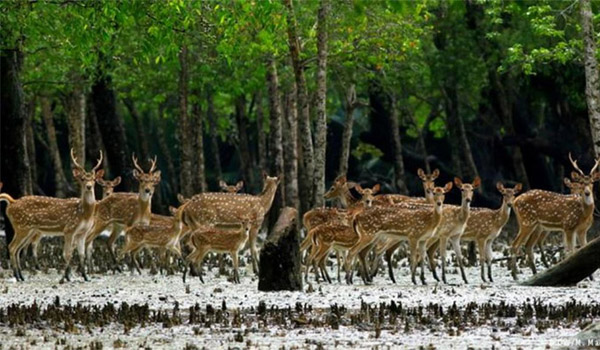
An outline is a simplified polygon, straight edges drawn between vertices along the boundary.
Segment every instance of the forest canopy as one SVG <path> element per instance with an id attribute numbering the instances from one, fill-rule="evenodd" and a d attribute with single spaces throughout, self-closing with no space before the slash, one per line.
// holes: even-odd
<path id="1" fill-rule="evenodd" d="M 416 169 L 442 170 L 441 182 L 457 175 L 470 181 L 477 176 L 483 177 L 482 204 L 499 201 L 495 182 L 522 183 L 527 187 L 563 191 L 562 178 L 569 173 L 568 151 L 578 158 L 582 167 L 591 165 L 595 150 L 594 124 L 586 92 L 587 62 L 598 61 L 600 36 L 592 31 L 600 24 L 599 3 L 587 1 L 368 1 L 364 0 L 276 1 L 128 1 L 12 0 L 0 2 L 2 59 L 2 178 L 7 192 L 70 196 L 77 193 L 70 171 L 69 152 L 73 147 L 79 160 L 92 164 L 103 149 L 108 178 L 123 177 L 119 191 L 134 189 L 132 153 L 144 162 L 156 155 L 164 178 L 157 191 L 156 210 L 163 213 L 179 192 L 185 197 L 204 191 L 217 191 L 219 179 L 232 184 L 243 179 L 246 193 L 260 192 L 263 172 L 284 175 L 284 186 L 276 201 L 305 209 L 322 204 L 325 186 L 340 174 L 366 185 L 381 183 L 385 192 L 422 194 Z M 591 7 L 591 25 L 586 25 L 583 4 Z"/>

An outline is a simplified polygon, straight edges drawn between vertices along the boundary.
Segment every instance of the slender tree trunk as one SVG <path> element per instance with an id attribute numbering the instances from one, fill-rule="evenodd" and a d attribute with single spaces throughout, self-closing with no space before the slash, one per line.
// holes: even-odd
<path id="1" fill-rule="evenodd" d="M 207 187 L 206 182 L 205 170 L 204 149 L 203 124 L 203 118 L 200 103 L 200 93 L 196 92 L 195 94 L 197 98 L 195 103 L 193 104 L 192 109 L 194 119 L 195 147 L 195 159 L 196 166 L 195 173 L 196 185 L 195 192 L 206 192 Z"/>
<path id="2" fill-rule="evenodd" d="M 112 87 L 112 81 L 110 76 L 100 72 L 92 87 L 92 101 L 98 127 L 102 137 L 102 141 L 106 151 L 105 159 L 107 157 L 112 177 L 121 176 L 123 180 L 121 185 L 124 191 L 129 191 L 132 187 L 132 180 L 130 176 L 123 176 L 131 173 L 131 161 L 130 154 L 126 140 L 124 124 L 123 120 L 117 109 L 116 94 Z"/>
<path id="3" fill-rule="evenodd" d="M 590 0 L 581 0 L 580 5 L 580 9 L 582 32 L 585 50 L 584 51 L 584 59 L 586 83 L 585 89 L 586 95 L 586 100 L 588 107 L 588 112 L 590 123 L 595 156 L 597 159 L 600 155 L 600 78 L 596 56 L 597 51 L 593 23 L 593 14 Z"/>
<path id="4" fill-rule="evenodd" d="M 30 166 L 30 174 L 27 187 L 28 193 L 33 193 L 33 190 L 37 188 L 37 165 L 36 161 L 35 138 L 33 128 L 36 104 L 36 98 L 34 97 L 27 104 L 26 116 L 27 118 L 25 125 L 26 141 L 27 154 Z"/>
<path id="5" fill-rule="evenodd" d="M 56 197 L 63 198 L 66 196 L 69 191 L 67 182 L 61 159 L 60 153 L 56 136 L 56 132 L 53 119 L 53 114 L 49 100 L 46 96 L 41 98 L 42 111 L 42 115 L 46 128 L 46 132 L 48 140 L 48 145 L 50 149 L 50 156 L 52 160 L 55 183 L 55 193 Z"/>
<path id="6" fill-rule="evenodd" d="M 344 121 L 344 130 L 342 133 L 342 149 L 340 153 L 340 162 L 338 170 L 338 176 L 345 175 L 348 173 L 348 162 L 350 158 L 350 149 L 352 138 L 352 128 L 354 124 L 354 112 L 356 109 L 358 102 L 356 98 L 356 88 L 354 84 L 350 84 L 346 93 L 344 105 L 344 114 L 346 118 Z"/>
<path id="7" fill-rule="evenodd" d="M 390 111 L 388 114 L 390 127 L 392 134 L 392 139 L 394 154 L 394 164 L 395 186 L 398 192 L 402 194 L 408 194 L 408 188 L 407 190 L 402 149 L 402 145 L 400 133 L 399 112 L 398 113 L 397 99 L 395 93 L 390 93 Z"/>
<path id="8" fill-rule="evenodd" d="M 163 158 L 167 165 L 168 181 L 172 193 L 176 193 L 179 191 L 178 184 L 178 177 L 176 172 L 174 163 L 173 158 L 171 154 L 171 150 L 167 142 L 164 132 L 167 126 L 167 121 L 163 114 L 164 114 L 164 105 L 161 104 L 159 107 L 159 119 L 158 124 L 156 128 L 156 138 Z"/>
<path id="9" fill-rule="evenodd" d="M 257 156 L 259 170 L 262 175 L 262 171 L 267 171 L 267 142 L 265 130 L 265 119 L 263 107 L 263 101 L 262 90 L 259 90 L 256 97 L 257 102 L 256 109 L 257 136 L 258 142 L 257 148 L 258 158 Z"/>
<path id="10" fill-rule="evenodd" d="M 123 101 L 129 112 L 132 119 L 136 135 L 139 154 L 140 159 L 146 160 L 146 159 L 150 158 L 149 149 L 146 131 L 145 127 L 144 127 L 140 116 L 134 102 L 131 98 L 125 98 Z"/>
<path id="11" fill-rule="evenodd" d="M 74 152 L 80 164 L 85 164 L 85 133 L 86 111 L 86 101 L 85 96 L 81 87 L 79 84 L 75 84 L 74 88 L 64 97 L 63 102 L 66 111 L 69 136 L 69 146 L 74 149 Z"/>
<path id="12" fill-rule="evenodd" d="M 285 195 L 285 206 L 289 206 L 297 209 L 299 208 L 298 187 L 298 150 L 297 115 L 296 94 L 295 87 L 292 83 L 291 90 L 286 95 L 286 110 L 285 117 L 283 121 L 283 139 L 284 161 Z"/>
<path id="13" fill-rule="evenodd" d="M 317 39 L 317 82 L 316 113 L 317 117 L 316 122 L 315 145 L 314 154 L 315 171 L 314 176 L 314 195 L 313 202 L 314 206 L 321 207 L 324 205 L 325 181 L 327 138 L 327 111 L 326 107 L 327 97 L 327 65 L 328 47 L 327 43 L 328 39 L 328 27 L 327 22 L 330 5 L 328 0 L 322 0 L 318 12 Z"/>
<path id="14" fill-rule="evenodd" d="M 179 75 L 179 143 L 181 152 L 180 183 L 180 192 L 186 197 L 193 195 L 192 154 L 192 143 L 190 139 L 191 134 L 190 129 L 190 120 L 188 114 L 188 83 L 189 79 L 188 64 L 188 53 L 187 46 L 183 45 L 179 53 L 180 70 Z"/>
<path id="15" fill-rule="evenodd" d="M 217 181 L 222 180 L 222 172 L 220 158 L 220 152 L 218 140 L 217 125 L 215 112 L 214 107 L 213 92 L 209 89 L 207 89 L 207 114 L 209 125 L 209 131 L 211 154 L 212 161 L 215 174 Z"/>
<path id="16" fill-rule="evenodd" d="M 28 194 L 27 177 L 30 171 L 25 136 L 26 127 L 25 123 L 26 119 L 25 112 L 23 108 L 24 104 L 23 92 L 19 74 L 21 58 L 21 54 L 18 50 L 2 49 L 0 53 L 0 95 L 1 100 L 0 109 L 0 129 L 2 142 L 0 142 L 0 171 L 2 175 L 3 187 L 2 191 L 10 194 L 14 197 L 20 197 Z M 13 227 L 6 221 L 5 232 L 6 248 L 11 241 L 14 235 Z M 6 219 L 6 203 L 0 203 L 3 215 Z"/>
<path id="17" fill-rule="evenodd" d="M 237 125 L 237 142 L 236 142 L 239 154 L 242 171 L 246 189 L 253 189 L 254 183 L 254 178 L 252 168 L 252 160 L 249 148 L 248 127 L 248 119 L 246 115 L 246 100 L 243 94 L 236 99 L 235 106 L 235 114 Z"/>
<path id="18" fill-rule="evenodd" d="M 92 94 L 88 94 L 86 98 L 85 128 L 85 132 L 86 148 L 85 146 L 86 159 L 94 159 L 93 157 L 97 156 L 101 150 L 106 155 L 106 151 L 103 144 L 102 137 L 98 124 L 93 103 Z M 106 157 L 104 157 L 103 164 L 103 168 L 106 167 L 107 162 Z"/>
<path id="19" fill-rule="evenodd" d="M 292 0 L 284 0 L 288 13 L 288 28 L 287 28 L 290 52 L 296 84 L 299 114 L 298 118 L 299 134 L 299 139 L 302 153 L 300 157 L 302 161 L 300 169 L 300 196 L 302 213 L 306 211 L 312 207 L 312 199 L 314 168 L 314 155 L 310 122 L 309 103 L 305 76 L 303 67 L 300 58 L 300 45 L 297 32 L 297 24 L 293 7 Z"/>
<path id="20" fill-rule="evenodd" d="M 284 165 L 282 138 L 282 111 L 280 103 L 279 84 L 276 64 L 274 59 L 269 59 L 267 65 L 267 80 L 269 95 L 269 105 L 270 127 L 269 139 L 270 153 L 270 172 L 272 176 L 280 176 L 284 175 Z M 276 193 L 270 213 L 269 227 L 272 227 L 285 201 L 285 190 L 288 179 L 284 176 L 283 181 L 284 185 L 279 187 Z"/>

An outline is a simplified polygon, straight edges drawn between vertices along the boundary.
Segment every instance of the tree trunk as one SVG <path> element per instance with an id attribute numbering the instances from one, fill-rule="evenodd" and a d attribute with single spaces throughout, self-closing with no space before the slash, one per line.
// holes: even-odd
<path id="1" fill-rule="evenodd" d="M 86 149 L 85 150 L 86 155 L 86 159 L 95 159 L 92 157 L 96 156 L 96 158 L 101 150 L 105 154 L 106 154 L 98 124 L 93 103 L 92 94 L 89 94 L 86 98 L 85 130 Z M 107 163 L 106 157 L 104 157 L 103 163 L 102 167 L 105 168 Z"/>
<path id="2" fill-rule="evenodd" d="M 132 119 L 136 135 L 139 154 L 140 159 L 145 160 L 150 158 L 149 149 L 146 131 L 134 102 L 131 98 L 124 98 L 123 101 L 129 112 Z"/>
<path id="3" fill-rule="evenodd" d="M 294 208 L 299 209 L 298 187 L 298 148 L 296 92 L 293 83 L 292 88 L 286 95 L 286 111 L 283 123 L 284 126 L 283 131 L 284 168 L 285 190 L 285 206 L 289 206 Z"/>
<path id="4" fill-rule="evenodd" d="M 314 156 L 310 120 L 309 105 L 304 68 L 300 59 L 300 45 L 297 32 L 297 24 L 293 8 L 292 0 L 284 0 L 288 13 L 288 28 L 287 28 L 290 52 L 294 73 L 296 85 L 299 114 L 298 118 L 299 134 L 299 139 L 301 146 L 301 162 L 299 183 L 300 187 L 300 199 L 302 212 L 309 210 L 312 206 L 312 199 L 314 168 Z"/>
<path id="5" fill-rule="evenodd" d="M 582 31 L 585 50 L 584 51 L 584 59 L 586 83 L 585 89 L 587 106 L 591 129 L 591 133 L 593 142 L 595 158 L 600 157 L 600 77 L 598 67 L 598 63 L 596 59 L 596 44 L 592 18 L 593 16 L 590 0 L 581 0 L 580 5 L 580 10 Z"/>
<path id="6" fill-rule="evenodd" d="M 205 169 L 204 152 L 203 121 L 202 112 L 200 104 L 200 94 L 199 91 L 195 94 L 197 98 L 192 107 L 192 111 L 194 120 L 195 148 L 195 162 L 196 167 L 194 176 L 196 180 L 195 188 L 195 192 L 206 192 L 206 184 Z"/>
<path id="7" fill-rule="evenodd" d="M 253 164 L 251 154 L 249 148 L 248 125 L 248 119 L 246 113 L 246 100 L 243 94 L 236 99 L 235 106 L 235 114 L 237 125 L 237 146 L 239 154 L 239 157 L 242 169 L 244 183 L 247 190 L 252 190 L 254 185 L 254 179 L 252 165 Z"/>
<path id="8" fill-rule="evenodd" d="M 522 285 L 531 286 L 572 286 L 593 274 L 600 266 L 600 236 L 586 245 L 564 260 L 548 269 L 532 277 L 528 280 L 522 283 Z"/>
<path id="9" fill-rule="evenodd" d="M 159 107 L 159 119 L 158 124 L 156 128 L 156 137 L 162 156 L 165 161 L 167 165 L 168 181 L 171 192 L 175 194 L 179 191 L 178 184 L 178 177 L 176 172 L 174 163 L 170 148 L 168 145 L 164 132 L 167 126 L 167 119 L 163 116 L 164 112 L 164 105 L 161 104 Z"/>
<path id="10" fill-rule="evenodd" d="M 269 59 L 267 65 L 267 80 L 269 96 L 269 107 L 270 123 L 269 144 L 270 148 L 269 152 L 270 156 L 270 170 L 271 176 L 279 176 L 284 175 L 284 166 L 282 139 L 282 112 L 280 103 L 279 84 L 276 64 L 274 59 Z M 269 223 L 270 228 L 275 221 L 276 216 L 285 201 L 285 190 L 288 179 L 284 176 L 283 181 L 284 185 L 279 187 L 276 193 L 270 212 Z"/>
<path id="11" fill-rule="evenodd" d="M 350 153 L 352 133 L 353 131 L 353 115 L 357 105 L 357 100 L 355 88 L 355 84 L 351 84 L 346 93 L 344 106 L 345 114 L 345 119 L 343 132 L 338 172 L 338 176 L 346 175 L 348 170 L 348 165 Z"/>
<path id="12" fill-rule="evenodd" d="M 213 92 L 209 89 L 207 89 L 207 115 L 209 124 L 209 128 L 210 144 L 213 167 L 217 181 L 222 180 L 222 171 L 221 167 L 217 129 L 216 115 L 215 114 L 214 107 Z"/>
<path id="13" fill-rule="evenodd" d="M 4 169 L 2 175 L 3 187 L 2 191 L 10 194 L 14 197 L 20 197 L 28 194 L 27 179 L 30 169 L 28 159 L 25 134 L 26 130 L 23 93 L 19 75 L 21 53 L 16 50 L 2 49 L 0 53 L 0 83 L 2 87 L 0 91 L 1 102 L 0 109 L 1 120 L 0 125 L 1 134 L 0 151 L 0 169 Z M 6 248 L 14 236 L 14 231 L 8 220 L 5 220 L 5 228 Z M 2 214 L 6 219 L 6 203 L 1 202 Z"/>
<path id="14" fill-rule="evenodd" d="M 74 151 L 75 155 L 80 163 L 81 164 L 85 164 L 85 150 L 86 146 L 85 139 L 86 105 L 85 96 L 81 87 L 76 83 L 74 87 L 64 98 L 63 103 L 65 107 L 69 136 L 69 145 Z"/>
<path id="15" fill-rule="evenodd" d="M 56 132 L 53 119 L 53 114 L 50 102 L 47 97 L 41 97 L 42 115 L 46 128 L 46 132 L 48 140 L 48 144 L 53 167 L 55 183 L 55 196 L 61 198 L 66 197 L 67 193 L 70 192 L 63 167 L 60 153 L 56 136 Z"/>
<path id="16" fill-rule="evenodd" d="M 132 169 L 130 154 L 126 140 L 124 124 L 122 117 L 117 111 L 117 107 L 116 94 L 112 87 L 112 80 L 110 76 L 98 71 L 98 76 L 92 87 L 92 101 L 94 108 L 94 112 L 99 129 L 106 152 L 105 158 L 107 158 L 111 173 L 111 177 L 122 176 L 122 181 L 121 186 L 125 192 L 132 189 L 132 180 L 130 176 L 124 176 L 131 173 Z"/>
<path id="17" fill-rule="evenodd" d="M 299 248 L 299 232 L 297 218 L 298 213 L 296 209 L 289 207 L 285 207 L 281 212 L 277 221 L 270 233 L 260 253 L 260 261 L 258 289 L 261 291 L 279 291 L 283 290 L 296 291 L 301 291 L 302 287 L 301 266 Z"/>
<path id="18" fill-rule="evenodd" d="M 314 176 L 313 205 L 319 207 L 324 206 L 325 181 L 327 138 L 327 112 L 326 108 L 327 96 L 327 61 L 328 51 L 327 47 L 328 35 L 328 28 L 327 21 L 330 5 L 328 0 L 322 0 L 318 12 L 317 35 L 317 84 L 316 107 L 316 129 L 315 136 L 314 165 L 315 169 Z"/>
<path id="19" fill-rule="evenodd" d="M 33 190 L 38 187 L 37 182 L 37 166 L 36 159 L 35 138 L 33 128 L 36 104 L 36 98 L 34 97 L 27 103 L 26 118 L 25 126 L 27 155 L 30 166 L 30 175 L 28 180 L 27 191 L 33 194 Z"/>
<path id="20" fill-rule="evenodd" d="M 408 190 L 406 184 L 403 156 L 402 155 L 402 145 L 400 133 L 399 116 L 397 103 L 397 99 L 394 93 L 390 93 L 390 112 L 388 113 L 390 126 L 392 133 L 392 138 L 394 158 L 394 169 L 395 181 L 394 183 L 397 191 L 402 194 L 408 194 Z"/>
<path id="21" fill-rule="evenodd" d="M 258 167 L 261 175 L 263 171 L 267 171 L 267 142 L 265 130 L 265 120 L 263 107 L 263 103 L 262 90 L 259 90 L 256 97 L 257 104 L 256 109 L 257 136 L 258 142 L 257 147 L 258 159 Z M 260 184 L 261 186 L 264 184 Z"/>
<path id="22" fill-rule="evenodd" d="M 180 191 L 185 197 L 189 197 L 193 195 L 192 154 L 193 153 L 191 140 L 190 121 L 188 115 L 188 84 L 189 78 L 187 57 L 188 53 L 187 46 L 183 45 L 179 53 L 180 70 L 179 79 L 179 131 L 180 159 L 181 163 L 180 170 Z"/>

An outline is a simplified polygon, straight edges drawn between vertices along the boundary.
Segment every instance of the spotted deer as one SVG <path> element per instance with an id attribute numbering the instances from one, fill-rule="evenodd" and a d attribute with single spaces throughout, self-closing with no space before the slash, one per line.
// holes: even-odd
<path id="1" fill-rule="evenodd" d="M 114 192 L 114 188 L 117 186 L 121 183 L 121 177 L 119 176 L 111 180 L 106 180 L 102 179 L 98 180 L 98 184 L 102 187 L 102 198 L 105 198 L 109 196 Z"/>
<path id="2" fill-rule="evenodd" d="M 593 188 L 593 183 L 600 180 L 600 171 L 596 171 L 600 163 L 600 158 L 596 160 L 592 169 L 587 176 L 571 158 L 571 162 L 576 171 L 571 174 L 572 179 L 583 186 L 582 195 L 568 195 L 542 190 L 531 190 L 524 193 L 514 200 L 514 209 L 519 226 L 519 231 L 511 246 L 511 267 L 513 279 L 517 280 L 516 256 L 521 246 L 529 240 L 532 235 L 539 234 L 540 230 L 551 231 L 562 231 L 567 255 L 575 251 L 576 237 L 582 246 L 588 243 L 586 235 L 593 222 L 594 205 Z M 531 268 L 535 271 L 535 265 L 531 255 L 529 263 Z"/>
<path id="3" fill-rule="evenodd" d="M 245 182 L 241 181 L 237 182 L 236 185 L 228 185 L 225 181 L 221 180 L 219 182 L 219 186 L 223 192 L 233 193 L 237 193 L 238 192 L 243 188 Z"/>
<path id="4" fill-rule="evenodd" d="M 138 253 L 145 248 L 158 248 L 163 251 L 168 250 L 181 257 L 180 242 L 181 237 L 184 232 L 183 212 L 188 203 L 177 208 L 173 217 L 166 217 L 158 219 L 155 217 L 153 222 L 147 223 L 139 222 L 127 228 L 125 234 L 125 246 L 121 252 L 119 260 L 122 260 L 125 254 L 131 253 L 132 259 L 139 274 L 141 274 L 141 269 L 137 257 Z"/>
<path id="5" fill-rule="evenodd" d="M 116 265 L 117 263 L 114 244 L 122 232 L 128 227 L 132 226 L 137 223 L 142 223 L 149 224 L 151 219 L 151 200 L 156 186 L 160 183 L 161 175 L 160 170 L 156 170 L 156 156 L 151 162 L 151 169 L 146 173 L 139 165 L 136 157 L 132 156 L 134 167 L 133 176 L 139 183 L 139 188 L 138 193 L 126 193 L 116 192 L 98 202 L 93 229 L 86 238 L 86 246 L 88 251 L 88 255 L 91 256 L 93 241 L 105 230 L 110 229 L 111 233 L 107 242 L 109 250 Z M 116 270 L 121 270 L 117 265 Z"/>
<path id="6" fill-rule="evenodd" d="M 211 252 L 220 253 L 228 253 L 232 256 L 234 274 L 233 275 L 233 283 L 240 283 L 239 268 L 239 252 L 245 245 L 248 240 L 252 230 L 257 224 L 254 214 L 263 212 L 259 209 L 250 214 L 250 217 L 242 218 L 237 219 L 239 228 L 222 228 L 206 226 L 200 226 L 193 230 L 190 235 L 189 245 L 192 251 L 186 258 L 186 262 L 190 267 L 194 264 L 199 263 L 198 275 L 202 283 L 204 283 L 202 276 L 202 262 L 207 253 Z M 186 276 L 186 269 L 183 276 L 184 284 Z"/>
<path id="7" fill-rule="evenodd" d="M 256 246 L 257 236 L 265 215 L 270 209 L 280 181 L 280 177 L 270 177 L 263 173 L 264 181 L 264 187 L 262 193 L 258 195 L 231 193 L 203 193 L 193 196 L 185 210 L 185 223 L 189 226 L 191 230 L 195 230 L 203 226 L 211 226 L 232 224 L 238 224 L 238 218 L 246 215 L 250 215 L 257 218 L 253 223 L 252 229 L 250 232 L 249 243 L 251 251 L 253 268 L 256 273 L 258 273 L 258 252 Z"/>
<path id="8" fill-rule="evenodd" d="M 480 177 L 476 177 L 472 183 L 463 183 L 459 177 L 454 177 L 454 185 L 461 191 L 461 206 L 451 205 L 445 205 L 444 207 L 442 220 L 434 236 L 427 242 L 429 262 L 435 279 L 439 281 L 436 273 L 434 256 L 435 252 L 439 250 L 440 257 L 442 261 L 442 281 L 447 284 L 446 275 L 446 253 L 447 243 L 450 242 L 454 251 L 464 283 L 468 283 L 462 261 L 462 257 L 460 243 L 460 239 L 465 229 L 470 213 L 470 206 L 473 196 L 473 191 L 479 187 L 481 183 Z"/>
<path id="9" fill-rule="evenodd" d="M 516 196 L 521 190 L 523 186 L 519 183 L 512 188 L 506 188 L 500 181 L 496 185 L 497 189 L 503 196 L 501 207 L 497 209 L 481 208 L 471 208 L 469 217 L 463 234 L 460 239 L 464 242 L 468 242 L 472 241 L 476 242 L 478 247 L 482 281 L 486 283 L 485 272 L 486 263 L 489 282 L 493 282 L 492 273 L 492 245 L 494 241 L 501 233 L 503 228 L 509 220 L 512 206 Z"/>
<path id="10" fill-rule="evenodd" d="M 104 171 L 98 168 L 102 165 L 103 156 L 101 152 L 99 160 L 90 172 L 86 172 L 84 167 L 77 162 L 73 149 L 71 149 L 71 157 L 73 164 L 73 175 L 82 188 L 80 198 L 58 198 L 39 196 L 26 196 L 16 200 L 9 195 L 4 193 L 0 194 L 0 200 L 5 201 L 9 204 L 6 211 L 8 218 L 14 229 L 14 237 L 9 246 L 10 259 L 15 278 L 24 281 L 21 270 L 20 255 L 23 248 L 27 246 L 33 235 L 37 233 L 46 236 L 64 236 L 63 255 L 65 262 L 65 269 L 61 282 L 70 281 L 70 265 L 74 245 L 77 247 L 81 273 L 85 280 L 89 280 L 84 267 L 85 249 L 85 236 L 94 223 L 96 204 L 94 189 L 96 181 L 104 176 Z"/>
<path id="11" fill-rule="evenodd" d="M 451 190 L 453 184 L 449 182 L 443 187 L 437 187 L 433 188 L 434 205 L 377 206 L 363 210 L 354 217 L 353 224 L 355 230 L 359 237 L 358 243 L 352 247 L 348 254 L 345 267 L 347 271 L 346 276 L 347 283 L 351 283 L 351 277 L 348 272 L 354 261 L 356 255 L 379 238 L 389 238 L 397 240 L 407 240 L 409 244 L 412 282 L 416 284 L 415 278 L 417 263 L 421 262 L 421 281 L 425 285 L 424 268 L 424 257 L 427 240 L 435 235 L 443 215 L 443 205 L 445 194 Z"/>

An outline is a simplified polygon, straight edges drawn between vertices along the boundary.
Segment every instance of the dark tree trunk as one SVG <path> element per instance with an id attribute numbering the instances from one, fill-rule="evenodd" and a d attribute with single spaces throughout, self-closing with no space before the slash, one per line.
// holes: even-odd
<path id="1" fill-rule="evenodd" d="M 392 93 L 390 96 L 390 113 L 388 113 L 389 119 L 389 124 L 391 129 L 394 158 L 394 170 L 395 180 L 394 184 L 398 192 L 402 194 L 408 194 L 408 190 L 406 184 L 403 156 L 402 155 L 402 145 L 400 133 L 400 126 L 398 109 L 396 96 Z"/>
<path id="2" fill-rule="evenodd" d="M 284 173 L 285 185 L 285 206 L 289 206 L 294 208 L 299 209 L 298 187 L 298 148 L 296 92 L 293 83 L 290 90 L 286 95 L 286 112 L 284 115 L 283 126 Z"/>
<path id="3" fill-rule="evenodd" d="M 92 94 L 89 94 L 86 99 L 85 131 L 86 148 L 85 151 L 86 155 L 86 159 L 94 159 L 93 157 L 97 156 L 101 150 L 105 154 L 106 154 L 98 124 L 93 103 Z M 104 157 L 102 168 L 106 168 L 107 162 L 106 157 Z"/>
<path id="4" fill-rule="evenodd" d="M 52 107 L 48 98 L 43 96 L 41 100 L 42 110 L 42 115 L 46 129 L 46 132 L 50 154 L 52 161 L 55 183 L 55 197 L 64 198 L 70 192 L 63 167 L 60 152 L 58 145 L 53 117 Z"/>
<path id="5" fill-rule="evenodd" d="M 63 102 L 67 117 L 67 123 L 69 135 L 69 146 L 74 149 L 74 152 L 80 164 L 85 164 L 85 151 L 86 147 L 85 136 L 86 112 L 86 101 L 85 96 L 81 87 L 77 82 L 72 90 L 64 97 Z"/>
<path id="6" fill-rule="evenodd" d="M 123 101 L 129 112 L 132 119 L 136 135 L 139 154 L 140 159 L 144 160 L 150 158 L 149 149 L 146 131 L 140 116 L 134 102 L 131 98 L 124 98 Z"/>
<path id="7" fill-rule="evenodd" d="M 243 179 L 247 190 L 250 190 L 254 188 L 254 179 L 252 165 L 253 164 L 249 147 L 248 126 L 248 119 L 246 113 L 246 100 L 244 94 L 236 99 L 235 106 L 236 111 L 235 114 L 237 125 L 237 129 L 238 133 L 236 142 L 239 154 L 243 175 Z"/>
<path id="8" fill-rule="evenodd" d="M 189 197 L 193 195 L 193 178 L 192 169 L 193 155 L 191 136 L 191 124 L 188 115 L 188 85 L 189 77 L 187 57 L 188 53 L 187 46 L 183 45 L 179 53 L 180 70 L 179 75 L 179 121 L 178 125 L 179 129 L 180 161 L 181 161 L 180 172 L 180 191 L 185 197 Z"/>
<path id="9" fill-rule="evenodd" d="M 600 155 L 600 74 L 598 68 L 596 41 L 594 32 L 593 21 L 594 16 L 590 0 L 581 0 L 580 5 L 580 11 L 582 32 L 584 44 L 584 60 L 586 83 L 585 88 L 586 100 L 588 108 L 588 112 L 590 123 L 595 156 L 597 159 Z"/>
<path id="10" fill-rule="evenodd" d="M 298 117 L 299 137 L 301 153 L 300 157 L 301 161 L 299 181 L 301 206 L 302 212 L 309 210 L 312 206 L 312 199 L 314 168 L 314 155 L 310 119 L 308 95 L 304 70 L 300 57 L 300 44 L 297 32 L 297 24 L 294 12 L 292 0 L 284 0 L 287 9 L 288 23 L 288 36 L 290 52 L 295 78 L 297 93 L 297 98 L 299 113 Z"/>
<path id="11" fill-rule="evenodd" d="M 206 192 L 206 181 L 205 170 L 204 149 L 203 124 L 203 117 L 200 102 L 200 93 L 198 92 L 194 94 L 197 98 L 192 107 L 192 111 L 194 123 L 195 154 L 195 165 L 196 167 L 194 177 L 196 179 L 195 188 L 195 192 Z"/>
<path id="12" fill-rule="evenodd" d="M 0 83 L 2 87 L 0 91 L 1 101 L 0 108 L 1 124 L 0 160 L 1 172 L 0 177 L 4 185 L 2 191 L 8 193 L 17 198 L 28 194 L 27 179 L 30 169 L 28 159 L 26 143 L 26 130 L 23 92 L 19 74 L 21 54 L 18 50 L 4 50 L 0 50 Z M 5 229 L 6 247 L 11 242 L 15 232 L 7 219 Z M 6 219 L 6 204 L 1 202 L 2 214 Z"/>
<path id="13" fill-rule="evenodd" d="M 216 117 L 214 107 L 213 92 L 209 89 L 207 89 L 207 114 L 209 125 L 209 131 L 211 156 L 214 170 L 217 181 L 222 180 L 222 172 L 220 159 L 218 138 Z"/>
<path id="14" fill-rule="evenodd" d="M 131 164 L 130 154 L 126 140 L 124 124 L 122 117 L 117 111 L 117 104 L 115 91 L 113 90 L 111 77 L 100 72 L 92 87 L 92 101 L 94 108 L 96 119 L 106 152 L 105 158 L 107 158 L 112 177 L 121 176 L 122 180 L 121 187 L 124 191 L 128 191 L 132 189 Z"/>
<path id="15" fill-rule="evenodd" d="M 37 167 L 36 158 L 35 139 L 34 132 L 33 128 L 36 104 L 36 98 L 34 97 L 27 105 L 26 115 L 27 119 L 25 123 L 26 140 L 26 144 L 28 160 L 30 165 L 30 175 L 28 179 L 27 193 L 34 193 L 33 190 L 38 188 L 37 181 Z"/>
<path id="16" fill-rule="evenodd" d="M 257 151 L 258 155 L 257 159 L 258 163 L 258 167 L 261 175 L 263 171 L 267 171 L 267 139 L 265 129 L 265 119 L 263 107 L 263 101 L 262 90 L 259 90 L 256 97 L 256 112 L 257 134 Z M 264 184 L 260 184 L 261 186 Z"/>
<path id="17" fill-rule="evenodd" d="M 274 59 L 269 59 L 267 69 L 267 80 L 269 95 L 269 107 L 270 123 L 269 144 L 270 148 L 269 152 L 270 156 L 270 170 L 271 176 L 279 176 L 284 175 L 284 166 L 282 139 L 282 111 L 280 103 L 279 84 L 276 64 Z M 285 190 L 288 179 L 284 176 L 283 179 L 283 186 L 279 186 L 274 199 L 270 212 L 269 223 L 270 228 L 275 221 L 277 214 L 282 207 L 285 201 Z"/>
<path id="18" fill-rule="evenodd" d="M 327 129 L 327 112 L 326 108 L 327 96 L 327 61 L 328 51 L 327 47 L 328 35 L 328 28 L 327 21 L 330 5 L 328 0 L 322 0 L 318 12 L 317 35 L 317 82 L 316 105 L 316 126 L 315 135 L 314 164 L 315 170 L 314 174 L 313 205 L 319 207 L 324 205 L 325 182 Z"/>
<path id="19" fill-rule="evenodd" d="M 179 191 L 178 184 L 178 176 L 177 176 L 173 159 L 171 152 L 171 149 L 168 145 L 164 132 L 167 126 L 167 119 L 163 116 L 164 112 L 164 107 L 162 104 L 159 108 L 159 122 L 156 128 L 156 136 L 161 153 L 164 160 L 167 165 L 168 181 L 171 192 L 175 194 Z"/>
<path id="20" fill-rule="evenodd" d="M 600 236 L 583 247 L 567 258 L 556 265 L 532 277 L 527 281 L 521 284 L 528 286 L 572 286 L 593 274 L 600 266 Z"/>
<path id="21" fill-rule="evenodd" d="M 350 153 L 352 133 L 353 131 L 353 115 L 358 103 L 355 88 L 355 84 L 351 84 L 346 92 L 344 105 L 345 117 L 344 127 L 342 136 L 342 140 L 338 172 L 338 176 L 346 175 L 348 170 L 348 165 Z"/>
<path id="22" fill-rule="evenodd" d="M 260 253 L 260 261 L 258 289 L 261 291 L 279 291 L 283 290 L 296 291 L 302 291 L 301 264 L 299 250 L 299 232 L 297 220 L 297 210 L 290 207 L 284 207 L 278 219 L 270 233 Z"/>

